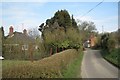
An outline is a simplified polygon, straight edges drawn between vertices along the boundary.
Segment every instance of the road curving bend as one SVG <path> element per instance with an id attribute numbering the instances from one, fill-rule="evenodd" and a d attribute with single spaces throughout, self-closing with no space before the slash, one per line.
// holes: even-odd
<path id="1" fill-rule="evenodd" d="M 102 57 L 99 50 L 96 50 L 86 49 L 86 51 L 84 51 L 84 54 L 81 68 L 82 73 L 81 71 L 82 78 L 118 78 L 118 68 L 117 68 L 102 58 Z"/>

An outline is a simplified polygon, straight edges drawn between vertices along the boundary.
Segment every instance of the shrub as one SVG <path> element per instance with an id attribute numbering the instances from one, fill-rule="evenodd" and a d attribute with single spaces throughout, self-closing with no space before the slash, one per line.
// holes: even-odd
<path id="1" fill-rule="evenodd" d="M 108 50 L 111 52 L 115 47 L 115 40 L 113 39 L 109 39 L 108 42 Z"/>
<path id="2" fill-rule="evenodd" d="M 117 49 L 112 49 L 111 52 L 109 52 L 106 50 L 102 50 L 102 56 L 107 60 L 113 64 L 119 67 L 120 67 L 120 65 L 118 61 L 119 61 L 119 57 L 120 49 L 119 48 Z"/>

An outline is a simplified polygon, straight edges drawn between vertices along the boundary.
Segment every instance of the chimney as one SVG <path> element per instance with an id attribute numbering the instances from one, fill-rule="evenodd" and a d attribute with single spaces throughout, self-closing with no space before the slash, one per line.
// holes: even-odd
<path id="1" fill-rule="evenodd" d="M 10 37 L 13 33 L 13 28 L 14 27 L 10 26 L 9 31 L 9 32 Z"/>
<path id="2" fill-rule="evenodd" d="M 25 35 L 27 35 L 27 30 L 25 28 L 23 31 L 24 36 Z"/>

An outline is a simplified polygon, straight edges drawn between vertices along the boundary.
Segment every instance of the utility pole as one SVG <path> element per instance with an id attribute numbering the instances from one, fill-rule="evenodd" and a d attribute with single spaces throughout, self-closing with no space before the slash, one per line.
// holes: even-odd
<path id="1" fill-rule="evenodd" d="M 102 34 L 104 34 L 104 26 L 102 26 Z"/>
<path id="2" fill-rule="evenodd" d="M 24 28 L 24 23 L 22 23 L 22 32 Z"/>

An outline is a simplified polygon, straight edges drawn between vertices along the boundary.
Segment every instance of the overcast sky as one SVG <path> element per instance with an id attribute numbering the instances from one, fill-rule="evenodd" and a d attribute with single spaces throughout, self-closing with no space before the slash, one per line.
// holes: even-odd
<path id="1" fill-rule="evenodd" d="M 77 21 L 77 19 L 82 20 L 93 21 L 95 23 L 97 30 L 97 31 L 101 32 L 102 30 L 102 26 L 104 26 L 104 30 L 105 32 L 109 32 L 116 31 L 118 27 L 118 3 L 116 2 L 104 2 L 89 13 L 82 17 L 81 16 L 83 15 L 98 4 L 100 2 L 1 2 L 0 5 L 0 18 L 1 18 L 0 22 L 2 22 L 2 24 L 0 24 L 0 26 L 4 26 L 5 32 L 5 34 L 8 34 L 9 30 L 9 28 L 11 25 L 14 26 L 14 31 L 18 31 L 21 32 L 24 28 L 28 29 L 33 28 L 38 28 L 38 26 L 42 23 L 46 21 L 46 19 L 53 17 L 54 13 L 59 10 L 64 9 L 68 10 L 71 16 L 73 14 L 74 17 Z"/>

